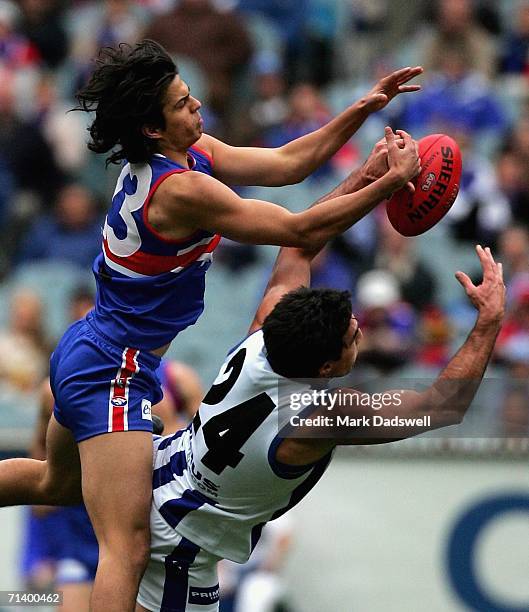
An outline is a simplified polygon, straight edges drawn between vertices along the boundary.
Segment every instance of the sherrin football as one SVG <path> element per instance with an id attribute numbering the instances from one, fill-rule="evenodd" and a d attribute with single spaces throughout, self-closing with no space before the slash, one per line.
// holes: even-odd
<path id="1" fill-rule="evenodd" d="M 427 231 L 446 215 L 456 198 L 459 190 L 462 167 L 461 152 L 456 142 L 449 136 L 442 134 L 433 134 L 419 140 L 419 154 L 422 168 L 420 173 L 413 181 L 415 188 L 415 193 L 411 193 L 408 189 L 404 188 L 393 194 L 386 204 L 387 214 L 392 226 L 400 233 L 405 236 L 416 236 Z"/>

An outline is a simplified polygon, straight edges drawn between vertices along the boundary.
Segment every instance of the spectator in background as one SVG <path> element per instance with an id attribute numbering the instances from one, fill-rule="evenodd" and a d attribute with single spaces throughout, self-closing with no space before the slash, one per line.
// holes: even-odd
<path id="1" fill-rule="evenodd" d="M 357 302 L 358 320 L 363 332 L 363 340 L 360 346 L 358 361 L 359 365 L 368 365 L 372 366 L 381 372 L 388 372 L 406 364 L 412 356 L 416 318 L 412 307 L 401 300 L 398 283 L 390 272 L 376 269 L 367 272 L 359 278 L 357 285 Z"/>
<path id="2" fill-rule="evenodd" d="M 262 146 L 264 135 L 268 132 L 279 127 L 287 117 L 289 108 L 286 93 L 286 84 L 278 58 L 272 53 L 263 53 L 254 58 L 252 72 L 254 76 L 255 98 L 249 107 L 247 120 L 242 121 L 236 127 L 242 142 Z"/>
<path id="3" fill-rule="evenodd" d="M 357 275 L 356 270 L 350 267 L 348 262 L 339 251 L 331 246 L 326 246 L 314 259 L 311 266 L 311 287 L 316 288 L 325 288 L 332 287 L 341 290 L 347 290 L 354 294 L 356 285 Z"/>
<path id="4" fill-rule="evenodd" d="M 507 145 L 500 153 L 496 162 L 496 173 L 499 189 L 508 202 L 512 216 L 515 222 L 523 224 L 529 228 L 529 177 L 527 171 L 527 164 L 524 158 Z"/>
<path id="5" fill-rule="evenodd" d="M 524 0 L 519 3 L 517 8 L 513 15 L 511 26 L 505 38 L 501 56 L 500 71 L 504 73 L 513 74 L 524 75 L 529 79 L 529 2 Z"/>
<path id="6" fill-rule="evenodd" d="M 510 290 L 510 302 L 506 310 L 505 321 L 499 334 L 496 344 L 496 357 L 509 366 L 520 363 L 524 363 L 529 369 L 529 278 L 525 277 L 514 283 L 511 283 Z"/>
<path id="7" fill-rule="evenodd" d="M 67 112 L 71 110 L 72 104 L 60 99 L 57 89 L 57 85 L 53 73 L 43 73 L 40 78 L 36 88 L 35 97 L 35 120 L 39 126 L 46 141 L 53 151 L 54 158 L 57 165 L 67 176 L 78 177 L 87 163 L 88 151 L 86 144 L 86 124 L 83 117 L 76 113 Z"/>
<path id="8" fill-rule="evenodd" d="M 20 117 L 18 113 L 19 101 L 16 96 L 14 76 L 8 72 L 1 72 L 0 83 L 0 151 L 6 152 L 6 161 L 17 189 L 29 193 L 35 199 L 37 208 L 50 206 L 56 192 L 64 179 L 62 172 L 56 163 L 53 151 L 45 138 L 38 121 L 33 121 Z M 11 211 L 16 214 L 17 210 Z"/>
<path id="9" fill-rule="evenodd" d="M 377 223 L 375 214 L 363 218 L 341 235 L 331 242 L 331 249 L 342 257 L 346 261 L 349 272 L 349 276 L 354 279 L 355 286 L 359 275 L 372 267 L 375 252 L 378 247 Z"/>
<path id="10" fill-rule="evenodd" d="M 449 317 L 444 313 L 442 309 L 436 306 L 430 306 L 422 312 L 418 325 L 417 336 L 418 344 L 415 359 L 416 364 L 422 366 L 435 368 L 437 370 L 447 364 L 451 355 L 451 343 L 454 333 Z"/>
<path id="11" fill-rule="evenodd" d="M 404 129 L 412 132 L 415 138 L 431 133 L 441 132 L 448 133 L 460 132 L 467 133 L 475 137 L 492 137 L 497 138 L 503 135 L 507 127 L 507 117 L 493 91 L 479 72 L 472 70 L 467 51 L 464 46 L 456 42 L 447 47 L 439 54 L 435 72 L 428 72 L 431 78 L 424 84 L 422 93 L 405 106 L 403 114 Z"/>
<path id="12" fill-rule="evenodd" d="M 74 322 L 85 317 L 88 312 L 94 308 L 95 299 L 94 290 L 88 286 L 80 285 L 71 293 L 69 304 L 69 321 Z"/>
<path id="13" fill-rule="evenodd" d="M 80 184 L 72 184 L 63 188 L 59 194 L 52 214 L 38 218 L 25 237 L 22 244 L 18 260 L 22 262 L 40 260 L 60 260 L 69 262 L 84 268 L 91 266 L 94 259 L 101 249 L 101 223 L 95 202 L 90 192 Z"/>
<path id="14" fill-rule="evenodd" d="M 0 332 L 0 379 L 9 386 L 21 392 L 35 392 L 46 374 L 50 350 L 50 346 L 44 330 L 43 307 L 40 297 L 33 290 L 21 288 L 14 293 L 11 300 L 8 327 Z"/>
<path id="15" fill-rule="evenodd" d="M 474 139 L 471 133 L 460 130 L 452 131 L 452 135 L 459 144 L 464 162 L 460 184 L 460 189 L 456 203 L 449 211 L 446 218 L 456 239 L 473 243 L 483 243 L 494 246 L 499 233 L 509 225 L 512 219 L 512 213 L 509 199 L 506 194 L 502 191 L 495 168 L 488 157 L 478 152 L 474 144 Z"/>
<path id="16" fill-rule="evenodd" d="M 525 188 L 528 189 L 529 181 L 529 174 L 526 170 L 529 165 L 529 105 L 523 109 L 520 117 L 513 127 L 509 136 L 506 140 L 506 148 L 514 153 L 518 158 L 524 169 L 523 175 L 526 179 Z"/>
<path id="17" fill-rule="evenodd" d="M 65 60 L 68 50 L 68 39 L 62 22 L 64 5 L 58 0 L 20 0 L 20 6 L 22 13 L 18 31 L 28 39 L 35 46 L 42 61 L 49 68 L 56 68 Z"/>
<path id="18" fill-rule="evenodd" d="M 13 175 L 9 166 L 7 151 L 0 151 L 0 225 L 3 226 L 6 220 L 12 198 L 13 198 L 15 184 Z M 0 264 L 0 269 L 4 266 Z"/>
<path id="19" fill-rule="evenodd" d="M 492 77 L 496 71 L 496 50 L 492 36 L 480 25 L 476 17 L 474 0 L 437 0 L 435 6 L 434 27 L 427 32 L 419 51 L 422 63 L 427 73 L 443 70 L 443 61 L 447 51 L 455 48 L 459 49 L 469 71 L 474 72 L 486 78 Z"/>
<path id="20" fill-rule="evenodd" d="M 330 113 L 323 99 L 315 86 L 308 83 L 300 83 L 292 88 L 289 97 L 289 110 L 286 119 L 278 126 L 267 133 L 264 138 L 264 147 L 279 147 L 297 138 L 315 131 L 327 123 L 331 117 Z M 332 168 L 330 160 L 314 172 L 310 177 L 317 180 L 330 177 L 332 173 Z"/>
<path id="21" fill-rule="evenodd" d="M 269 19 L 276 27 L 282 41 L 284 50 L 283 60 L 285 68 L 285 75 L 288 83 L 293 84 L 303 78 L 307 79 L 307 70 L 303 65 L 304 55 L 307 48 L 307 42 L 305 34 L 305 26 L 309 8 L 310 0 L 240 0 L 238 7 L 240 11 L 250 13 L 258 13 Z"/>
<path id="22" fill-rule="evenodd" d="M 529 230 L 525 227 L 517 225 L 506 228 L 499 237 L 499 244 L 500 258 L 503 264 L 505 281 L 508 288 L 508 296 L 509 294 L 509 286 L 517 283 L 520 278 L 529 278 Z"/>
<path id="23" fill-rule="evenodd" d="M 339 27 L 339 16 L 340 10 L 339 3 L 332 0 L 309 0 L 308 13 L 305 28 L 307 40 L 307 53 L 301 58 L 302 66 L 306 67 L 307 73 L 301 76 L 319 87 L 324 87 L 332 81 L 334 75 L 335 53 L 335 43 Z"/>
<path id="24" fill-rule="evenodd" d="M 186 56 L 196 61 L 211 78 L 208 81 L 209 90 L 207 96 L 207 102 L 215 113 L 224 118 L 233 112 L 234 80 L 238 72 L 248 64 L 252 51 L 251 41 L 240 15 L 236 11 L 222 12 L 217 10 L 211 0 L 181 0 L 170 13 L 157 16 L 147 30 L 146 37 L 152 39 L 163 45 L 170 54 Z"/>
<path id="25" fill-rule="evenodd" d="M 508 312 L 525 293 L 529 294 L 529 232 L 527 228 L 520 226 L 511 226 L 502 232 L 499 238 L 499 249 L 500 257 L 504 267 L 504 276 L 507 288 L 507 306 Z"/>
<path id="26" fill-rule="evenodd" d="M 379 62 L 381 51 L 386 52 L 386 48 L 382 47 L 387 31 L 389 16 L 389 0 L 354 0 L 347 3 L 347 31 L 342 45 L 336 50 L 339 55 L 338 73 L 343 76 L 359 78 L 366 78 L 367 74 L 372 74 L 371 67 Z"/>
<path id="27" fill-rule="evenodd" d="M 28 37 L 16 31 L 16 22 L 20 15 L 18 7 L 14 3 L 9 0 L 0 0 L 0 66 L 12 70 L 17 70 L 29 68 L 33 68 L 39 64 L 41 57 L 37 47 Z"/>
<path id="28" fill-rule="evenodd" d="M 264 135 L 263 142 L 265 147 L 279 147 L 292 140 L 315 131 L 327 123 L 331 117 L 330 112 L 320 93 L 314 85 L 307 83 L 300 83 L 292 88 L 289 98 L 289 114 L 282 124 L 270 130 Z M 352 167 L 359 157 L 359 151 L 351 141 L 342 147 L 331 160 L 317 169 L 310 177 L 315 180 L 323 180 L 332 179 L 336 173 L 341 174 L 342 161 L 345 157 L 348 168 Z"/>
<path id="29" fill-rule="evenodd" d="M 433 304 L 436 285 L 434 276 L 428 268 L 419 258 L 414 247 L 414 238 L 404 237 L 394 229 L 385 214 L 381 214 L 378 219 L 379 243 L 375 256 L 374 265 L 377 269 L 382 269 L 390 272 L 398 284 L 399 292 L 402 299 L 413 306 L 416 311 L 420 311 Z"/>
<path id="30" fill-rule="evenodd" d="M 100 2 L 90 2 L 72 7 L 69 16 L 72 32 L 72 48 L 71 55 L 74 67 L 74 74 L 71 95 L 84 85 L 93 69 L 92 60 L 101 46 L 112 46 L 122 42 L 133 44 L 141 38 L 143 32 L 149 21 L 149 12 L 137 2 L 130 0 L 104 0 Z"/>

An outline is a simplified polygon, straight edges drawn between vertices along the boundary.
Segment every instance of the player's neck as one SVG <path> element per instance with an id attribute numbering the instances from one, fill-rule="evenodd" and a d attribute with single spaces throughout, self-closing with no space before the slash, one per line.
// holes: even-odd
<path id="1" fill-rule="evenodd" d="M 187 149 L 183 150 L 176 150 L 171 148 L 161 147 L 160 146 L 159 153 L 183 167 L 186 168 L 190 168 L 189 159 Z"/>

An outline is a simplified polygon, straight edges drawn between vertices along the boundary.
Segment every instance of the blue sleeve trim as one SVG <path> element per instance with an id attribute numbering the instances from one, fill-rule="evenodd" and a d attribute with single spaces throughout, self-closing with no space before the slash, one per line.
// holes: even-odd
<path id="1" fill-rule="evenodd" d="M 297 466 L 290 465 L 280 462 L 276 458 L 276 453 L 279 446 L 284 439 L 278 435 L 274 439 L 271 444 L 268 453 L 268 462 L 273 472 L 279 477 L 283 479 L 296 479 L 306 474 L 322 461 L 322 459 L 305 465 Z"/>
<path id="2" fill-rule="evenodd" d="M 256 333 L 262 330 L 259 328 L 244 338 L 234 346 L 227 352 L 226 356 L 228 356 L 231 354 L 238 348 L 247 340 Z"/>

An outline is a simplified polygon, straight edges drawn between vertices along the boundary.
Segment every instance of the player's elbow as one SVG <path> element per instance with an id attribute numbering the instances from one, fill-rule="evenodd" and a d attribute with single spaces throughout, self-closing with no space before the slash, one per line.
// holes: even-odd
<path id="1" fill-rule="evenodd" d="M 465 417 L 465 412 L 458 411 L 456 410 L 450 410 L 452 411 L 448 411 L 447 417 L 447 421 L 448 419 L 450 425 L 458 425 L 462 423 Z"/>
<path id="2" fill-rule="evenodd" d="M 446 408 L 444 407 L 439 410 L 435 411 L 432 415 L 432 425 L 435 428 L 452 426 L 456 425 L 460 425 L 464 420 L 465 412 L 452 408 Z"/>
<path id="3" fill-rule="evenodd" d="M 289 235 L 289 244 L 284 246 L 294 247 L 305 250 L 311 250 L 325 243 L 325 239 L 321 227 L 313 221 L 309 214 L 309 211 L 305 211 L 297 214 L 292 214 L 290 220 Z"/>
<path id="4" fill-rule="evenodd" d="M 295 155 L 287 152 L 283 146 L 277 150 L 280 158 L 281 173 L 280 184 L 283 185 L 291 185 L 298 184 L 306 178 L 310 172 L 307 170 L 306 165 L 299 155 Z"/>
<path id="5" fill-rule="evenodd" d="M 290 235 L 288 240 L 288 244 L 283 245 L 286 246 L 301 249 L 305 251 L 309 250 L 313 247 L 315 242 L 311 233 L 307 233 L 302 230 L 294 230 Z"/>
<path id="6" fill-rule="evenodd" d="M 301 183 L 305 179 L 307 175 L 301 172 L 296 168 L 286 172 L 283 179 L 283 185 L 295 185 Z"/>

